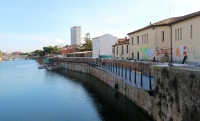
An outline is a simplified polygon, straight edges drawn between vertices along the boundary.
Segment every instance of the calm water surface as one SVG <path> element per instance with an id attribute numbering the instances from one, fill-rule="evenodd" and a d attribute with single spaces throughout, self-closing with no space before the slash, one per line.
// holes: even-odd
<path id="1" fill-rule="evenodd" d="M 44 69 L 38 69 L 37 61 L 31 60 L 15 60 L 13 61 L 8 61 L 0 62 L 0 120 L 5 121 L 150 121 L 152 120 L 143 113 L 132 103 L 127 99 L 113 89 L 108 86 L 94 77 L 76 72 L 67 70 L 62 70 L 58 72 L 54 72 L 48 71 Z"/>

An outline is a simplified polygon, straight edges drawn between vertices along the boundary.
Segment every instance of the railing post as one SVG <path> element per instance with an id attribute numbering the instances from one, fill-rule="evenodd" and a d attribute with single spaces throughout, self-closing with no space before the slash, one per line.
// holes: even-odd
<path id="1" fill-rule="evenodd" d="M 117 74 L 117 62 L 116 64 L 116 76 Z"/>
<path id="2" fill-rule="evenodd" d="M 131 67 L 130 65 L 130 68 L 129 79 L 131 83 Z"/>
<path id="3" fill-rule="evenodd" d="M 109 61 L 109 72 L 111 69 L 111 63 Z"/>
<path id="4" fill-rule="evenodd" d="M 125 67 L 125 79 L 127 79 L 127 64 Z"/>
<path id="5" fill-rule="evenodd" d="M 112 66 L 110 61 L 110 71 L 111 73 L 112 67 L 111 66 Z"/>
<path id="6" fill-rule="evenodd" d="M 123 76 L 123 63 L 122 65 L 122 78 Z"/>
<path id="7" fill-rule="evenodd" d="M 136 85 L 136 66 L 135 68 L 135 74 L 134 79 Z"/>
<path id="8" fill-rule="evenodd" d="M 114 74 L 114 62 L 112 62 L 112 71 Z"/>
<path id="9" fill-rule="evenodd" d="M 149 82 L 150 90 L 152 90 L 151 81 L 151 70 L 149 70 Z"/>
<path id="10" fill-rule="evenodd" d="M 118 68 L 119 66 L 118 70 L 118 74 L 120 77 L 120 63 L 119 65 Z"/>
<path id="11" fill-rule="evenodd" d="M 142 76 L 142 68 L 141 70 L 141 87 L 143 87 L 143 83 Z"/>
<path id="12" fill-rule="evenodd" d="M 114 66 L 112 61 L 111 66 L 112 64 L 111 69 L 112 71 L 110 72 L 113 72 L 113 66 Z"/>

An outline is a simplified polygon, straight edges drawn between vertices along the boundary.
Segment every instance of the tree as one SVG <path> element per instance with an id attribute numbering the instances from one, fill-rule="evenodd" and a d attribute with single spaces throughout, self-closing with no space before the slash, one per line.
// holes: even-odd
<path id="1" fill-rule="evenodd" d="M 45 54 L 58 54 L 60 50 L 61 49 L 57 47 L 59 46 L 53 46 L 55 47 L 51 46 L 47 46 L 49 47 L 43 47 L 43 50 Z"/>
<path id="2" fill-rule="evenodd" d="M 84 42 L 81 46 L 81 48 L 82 48 L 87 51 L 93 50 L 92 49 L 92 40 L 90 38 L 90 34 L 89 31 L 86 35 L 86 37 L 84 37 L 85 44 Z"/>
<path id="3" fill-rule="evenodd" d="M 35 50 L 33 53 L 34 56 L 43 56 L 44 54 L 42 50 Z"/>

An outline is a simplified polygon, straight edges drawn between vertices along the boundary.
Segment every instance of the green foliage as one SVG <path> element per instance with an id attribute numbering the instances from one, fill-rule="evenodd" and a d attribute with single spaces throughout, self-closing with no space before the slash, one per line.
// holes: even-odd
<path id="1" fill-rule="evenodd" d="M 36 50 L 33 52 L 33 56 L 43 56 L 44 54 L 42 50 Z"/>
<path id="2" fill-rule="evenodd" d="M 85 44 L 84 42 L 81 46 L 81 48 L 82 48 L 87 51 L 93 50 L 92 49 L 92 40 L 90 38 L 90 34 L 89 31 L 86 35 L 86 37 L 84 37 Z"/>
<path id="3" fill-rule="evenodd" d="M 59 46 L 53 46 L 55 47 L 51 46 L 47 46 L 49 47 L 43 47 L 43 50 L 35 50 L 33 53 L 34 56 L 44 56 L 48 54 L 58 54 L 60 50 L 61 49 L 57 47 Z"/>
<path id="4" fill-rule="evenodd" d="M 29 55 L 29 53 L 20 53 L 22 54 L 18 54 L 21 55 Z"/>
<path id="5" fill-rule="evenodd" d="M 43 47 L 43 50 L 44 54 L 58 54 L 60 49 L 59 50 L 58 46 L 53 46 L 55 47 L 51 46 L 47 46 L 49 47 Z"/>

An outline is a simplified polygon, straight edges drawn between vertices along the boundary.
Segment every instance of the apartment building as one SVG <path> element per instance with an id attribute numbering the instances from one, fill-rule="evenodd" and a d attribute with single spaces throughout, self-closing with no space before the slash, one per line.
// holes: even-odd
<path id="1" fill-rule="evenodd" d="M 82 33 L 81 26 L 73 26 L 75 27 L 71 27 L 71 45 L 78 45 L 82 44 Z"/>
<path id="2" fill-rule="evenodd" d="M 92 57 L 101 58 L 112 58 L 112 51 L 111 46 L 114 45 L 117 40 L 117 37 L 107 34 L 103 35 L 98 37 L 92 38 Z"/>
<path id="3" fill-rule="evenodd" d="M 197 12 L 182 16 L 170 18 L 151 24 L 151 23 L 147 26 L 132 32 L 128 33 L 130 41 L 129 44 L 130 49 L 129 54 L 129 58 L 135 59 L 138 60 L 145 60 L 152 61 L 155 57 L 155 60 L 163 62 L 167 62 L 169 61 L 176 62 L 180 62 L 183 60 L 184 56 L 187 56 L 187 62 L 200 62 L 200 32 L 200 11 Z"/>
<path id="4" fill-rule="evenodd" d="M 114 44 L 116 45 L 112 45 L 113 58 L 116 59 L 124 60 L 128 60 L 129 58 L 129 39 L 125 38 L 126 39 L 122 38 L 118 38 L 118 41 Z"/>

